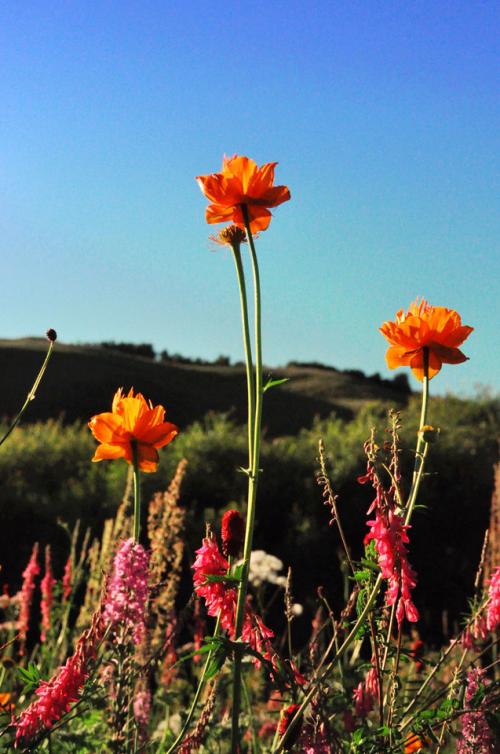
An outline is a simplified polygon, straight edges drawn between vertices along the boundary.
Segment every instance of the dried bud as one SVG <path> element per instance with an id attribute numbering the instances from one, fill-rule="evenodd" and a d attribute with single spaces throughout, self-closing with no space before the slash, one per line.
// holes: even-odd
<path id="1" fill-rule="evenodd" d="M 291 704 L 282 711 L 280 722 L 278 728 L 278 733 L 281 738 L 286 734 L 291 722 L 300 706 L 299 704 Z M 287 751 L 291 749 L 297 741 L 301 731 L 302 723 L 302 718 L 300 718 L 287 740 L 283 749 Z"/>
<path id="2" fill-rule="evenodd" d="M 240 513 L 236 510 L 232 509 L 225 512 L 222 519 L 222 526 L 221 535 L 223 552 L 226 557 L 232 556 L 237 557 L 241 551 L 243 546 L 245 534 L 245 523 Z"/>
<path id="3" fill-rule="evenodd" d="M 219 245 L 231 246 L 234 249 L 239 250 L 241 243 L 246 243 L 246 232 L 235 225 L 229 225 L 224 228 L 216 235 L 209 236 L 210 240 Z"/>
<path id="4" fill-rule="evenodd" d="M 53 328 L 49 328 L 46 333 L 46 336 L 50 342 L 55 342 L 57 338 L 57 334 L 55 330 Z"/>

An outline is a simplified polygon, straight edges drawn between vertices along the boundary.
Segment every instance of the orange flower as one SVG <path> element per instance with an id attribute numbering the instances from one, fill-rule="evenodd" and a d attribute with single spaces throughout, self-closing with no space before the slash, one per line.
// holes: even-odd
<path id="1" fill-rule="evenodd" d="M 95 438 L 101 443 L 97 448 L 92 461 L 96 462 L 105 459 L 124 458 L 130 465 L 133 461 L 133 443 L 136 443 L 139 469 L 146 472 L 156 471 L 159 456 L 157 450 L 171 442 L 178 433 L 178 427 L 172 423 L 164 422 L 165 410 L 161 404 L 155 407 L 146 401 L 141 392 L 135 395 L 132 387 L 126 397 L 120 387 L 113 398 L 112 411 L 93 416 L 88 424 Z"/>
<path id="2" fill-rule="evenodd" d="M 11 695 L 9 692 L 2 692 L 0 695 L 0 713 L 12 712 L 16 706 L 12 703 L 10 703 Z"/>
<path id="3" fill-rule="evenodd" d="M 268 208 L 277 206 L 290 199 L 290 192 L 286 186 L 273 186 L 275 163 L 267 163 L 259 168 L 255 162 L 247 157 L 235 155 L 232 157 L 223 159 L 222 172 L 198 177 L 196 179 L 203 193 L 211 203 L 206 209 L 206 219 L 208 223 L 218 223 L 230 220 L 241 229 L 245 229 L 242 205 L 246 205 L 250 221 L 250 228 L 252 233 L 267 229 L 271 220 L 271 214 Z"/>
<path id="4" fill-rule="evenodd" d="M 457 364 L 466 361 L 467 357 L 458 348 L 472 331 L 472 327 L 462 325 L 460 315 L 454 310 L 443 307 L 435 307 L 422 300 L 416 300 L 410 307 L 406 315 L 402 309 L 397 313 L 395 322 L 385 322 L 379 330 L 391 345 L 386 354 L 387 365 L 391 369 L 401 366 L 409 366 L 418 380 L 423 381 L 424 373 L 424 348 L 428 349 L 428 375 L 430 379 L 439 372 L 443 363 Z"/>
<path id="5" fill-rule="evenodd" d="M 410 733 L 410 735 L 406 738 L 405 743 L 404 750 L 404 754 L 412 754 L 421 750 L 426 745 L 426 741 L 422 738 L 415 734 Z"/>

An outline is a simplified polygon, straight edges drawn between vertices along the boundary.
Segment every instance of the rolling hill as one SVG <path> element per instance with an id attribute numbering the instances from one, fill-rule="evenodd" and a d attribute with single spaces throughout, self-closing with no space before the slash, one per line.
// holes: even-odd
<path id="1" fill-rule="evenodd" d="M 227 366 L 215 364 L 183 363 L 174 360 L 160 361 L 94 345 L 71 345 L 57 342 L 50 364 L 36 398 L 26 412 L 24 421 L 33 421 L 62 416 L 65 421 L 87 420 L 93 414 L 108 410 L 113 395 L 118 386 L 134 387 L 153 401 L 166 406 L 168 418 L 181 426 L 186 426 L 210 411 L 231 412 L 237 421 L 245 421 L 246 411 L 245 371 L 243 365 Z M 301 364 L 293 362 L 285 367 L 265 368 L 265 377 L 288 378 L 288 382 L 272 389 L 265 396 L 264 423 L 269 435 L 274 436 L 294 433 L 301 428 L 310 426 L 315 415 L 324 417 L 335 411 L 344 418 L 352 417 L 366 401 L 381 400 L 396 406 L 404 406 L 410 393 L 404 381 L 381 380 L 378 376 L 368 377 L 357 371 L 343 371 L 317 364 Z M 23 403 L 44 357 L 48 342 L 42 338 L 26 338 L 14 340 L 0 339 L 0 416 L 12 417 Z"/>

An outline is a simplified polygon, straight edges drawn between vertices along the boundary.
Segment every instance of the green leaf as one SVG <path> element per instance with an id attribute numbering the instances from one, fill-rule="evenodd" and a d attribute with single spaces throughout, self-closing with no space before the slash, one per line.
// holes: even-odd
<path id="1" fill-rule="evenodd" d="M 227 574 L 223 575 L 218 575 L 214 574 L 212 575 L 205 575 L 205 583 L 232 583 L 232 584 L 241 582 L 241 577 L 236 576 Z"/>
<path id="2" fill-rule="evenodd" d="M 285 383 L 289 381 L 291 379 L 287 377 L 286 378 L 276 379 L 269 378 L 268 380 L 263 388 L 263 393 L 264 393 L 271 388 Z"/>
<path id="3" fill-rule="evenodd" d="M 206 671 L 205 676 L 206 680 L 210 679 L 217 674 L 224 664 L 227 657 L 227 647 L 219 644 L 213 655 L 212 659 Z"/>
<path id="4" fill-rule="evenodd" d="M 232 575 L 237 581 L 241 582 L 241 581 L 243 577 L 244 567 L 244 563 L 240 563 L 234 567 L 232 571 Z"/>

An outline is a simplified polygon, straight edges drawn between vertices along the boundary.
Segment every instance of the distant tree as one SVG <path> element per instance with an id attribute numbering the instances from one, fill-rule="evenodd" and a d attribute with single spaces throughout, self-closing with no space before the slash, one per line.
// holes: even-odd
<path id="1" fill-rule="evenodd" d="M 100 342 L 102 348 L 152 359 L 156 358 L 156 353 L 151 343 L 140 343 L 138 344 L 134 343 L 107 341 Z"/>
<path id="2" fill-rule="evenodd" d="M 223 355 L 219 355 L 217 359 L 214 361 L 214 365 L 218 366 L 222 366 L 229 367 L 231 364 L 230 357 L 228 356 Z"/>
<path id="3" fill-rule="evenodd" d="M 407 372 L 402 372 L 402 373 L 395 375 L 392 381 L 392 387 L 400 392 L 407 394 L 411 394 L 411 390 L 408 378 Z"/>

